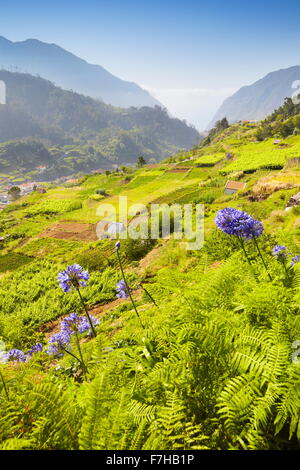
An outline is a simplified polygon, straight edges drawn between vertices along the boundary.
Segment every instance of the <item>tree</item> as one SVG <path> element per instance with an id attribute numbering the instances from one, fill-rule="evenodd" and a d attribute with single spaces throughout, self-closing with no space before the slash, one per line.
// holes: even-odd
<path id="1" fill-rule="evenodd" d="M 17 200 L 20 197 L 21 193 L 21 189 L 17 186 L 13 186 L 8 190 L 8 194 L 13 201 Z"/>
<path id="2" fill-rule="evenodd" d="M 142 167 L 146 164 L 146 162 L 143 156 L 139 156 L 137 162 L 137 167 L 141 168 Z"/>

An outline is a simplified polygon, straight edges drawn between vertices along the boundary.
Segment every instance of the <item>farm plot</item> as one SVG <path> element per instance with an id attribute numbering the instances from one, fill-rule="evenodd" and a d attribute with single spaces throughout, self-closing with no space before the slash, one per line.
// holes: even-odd
<path id="1" fill-rule="evenodd" d="M 224 153 L 215 153 L 217 154 L 205 155 L 204 155 L 196 159 L 194 162 L 198 167 L 204 166 L 213 166 L 217 163 L 224 159 L 225 155 Z"/>
<path id="2" fill-rule="evenodd" d="M 254 171 L 258 169 L 279 169 L 283 167 L 288 159 L 295 158 L 300 156 L 300 142 L 296 143 L 293 145 L 289 144 L 288 138 L 286 142 L 288 145 L 285 147 L 275 147 L 273 143 L 273 139 L 269 139 L 268 141 L 261 143 L 250 143 L 240 148 L 237 152 L 237 159 L 225 167 L 221 172 L 228 173 L 235 171 Z"/>
<path id="3" fill-rule="evenodd" d="M 96 228 L 96 224 L 87 223 L 71 222 L 58 222 L 45 230 L 40 236 L 42 238 L 54 238 L 67 240 L 82 241 L 97 241 Z"/>

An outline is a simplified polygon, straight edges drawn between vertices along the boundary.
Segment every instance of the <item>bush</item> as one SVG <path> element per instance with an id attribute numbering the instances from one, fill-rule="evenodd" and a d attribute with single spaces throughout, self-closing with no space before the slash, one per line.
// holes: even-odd
<path id="1" fill-rule="evenodd" d="M 98 195 L 106 196 L 107 194 L 106 190 L 104 189 L 98 189 L 94 192 Z"/>
<path id="2" fill-rule="evenodd" d="M 135 261 L 139 260 L 145 256 L 155 245 L 156 244 L 156 240 L 148 239 L 144 240 L 140 239 L 137 240 L 129 239 L 122 244 L 122 248 L 124 252 L 124 253 L 129 261 Z"/>

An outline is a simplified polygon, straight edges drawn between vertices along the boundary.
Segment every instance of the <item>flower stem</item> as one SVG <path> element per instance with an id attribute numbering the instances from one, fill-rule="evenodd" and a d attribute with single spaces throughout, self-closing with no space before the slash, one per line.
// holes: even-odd
<path id="1" fill-rule="evenodd" d="M 282 263 L 284 267 L 287 277 L 288 278 L 289 278 L 289 274 L 288 270 L 286 266 L 286 262 L 284 258 Z"/>
<path id="2" fill-rule="evenodd" d="M 3 386 L 7 399 L 8 400 L 9 400 L 9 396 L 7 387 L 3 376 L 0 370 L 0 375 Z"/>
<path id="3" fill-rule="evenodd" d="M 81 363 L 81 360 L 71 352 L 66 349 L 65 348 L 61 346 L 62 350 L 69 354 L 70 355 L 74 358 L 79 362 Z"/>
<path id="4" fill-rule="evenodd" d="M 149 292 L 143 285 L 142 283 L 139 284 L 140 286 L 145 292 L 156 307 L 158 307 L 158 306 L 155 301 L 151 294 Z"/>
<path id="5" fill-rule="evenodd" d="M 142 327 L 143 329 L 144 327 L 135 304 L 129 287 L 126 280 L 122 264 L 119 252 L 118 250 L 116 251 L 120 268 L 124 281 L 126 288 L 127 292 L 129 296 L 135 311 Z"/>
<path id="6" fill-rule="evenodd" d="M 76 287 L 76 289 L 80 298 L 81 302 L 83 306 L 88 320 L 91 327 L 92 333 L 95 338 L 97 335 L 93 324 L 89 315 L 88 310 L 84 301 L 81 294 L 79 287 Z"/>
<path id="7" fill-rule="evenodd" d="M 267 273 L 270 280 L 271 282 L 272 280 L 272 278 L 269 272 L 266 264 L 263 258 L 261 251 L 257 242 L 256 238 L 254 236 L 253 240 L 258 252 L 261 259 L 264 267 Z"/>
<path id="8" fill-rule="evenodd" d="M 252 264 L 249 258 L 245 249 L 244 242 L 242 238 L 240 237 L 238 237 L 240 243 L 246 259 L 250 266 L 252 266 Z"/>
<path id="9" fill-rule="evenodd" d="M 86 377 L 87 369 L 87 368 L 83 359 L 82 353 L 79 340 L 78 334 L 76 331 L 76 341 L 79 354 L 82 366 L 83 372 L 85 379 L 86 381 L 87 379 L 87 375 Z"/>
<path id="10" fill-rule="evenodd" d="M 86 370 L 85 363 L 80 359 L 72 353 L 66 349 L 62 347 L 63 350 L 74 358 L 80 363 L 82 368 L 85 380 L 87 380 L 86 374 Z M 81 356 L 81 351 L 79 348 L 80 354 Z"/>

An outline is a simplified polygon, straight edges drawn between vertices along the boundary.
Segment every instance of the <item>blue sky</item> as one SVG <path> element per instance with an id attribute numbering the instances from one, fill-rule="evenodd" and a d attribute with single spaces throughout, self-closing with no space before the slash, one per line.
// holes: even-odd
<path id="1" fill-rule="evenodd" d="M 166 105 L 172 114 L 191 122 L 201 129 L 205 127 L 224 98 L 243 85 L 249 84 L 274 70 L 300 64 L 300 2 L 293 0 L 253 0 L 246 2 L 239 0 L 182 1 L 170 0 L 118 0 L 34 1 L 0 1 L 1 35 L 13 41 L 35 38 L 61 46 L 92 63 L 100 64 L 112 73 L 124 79 L 136 82 L 148 89 Z"/>

